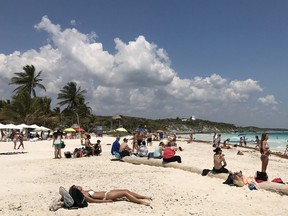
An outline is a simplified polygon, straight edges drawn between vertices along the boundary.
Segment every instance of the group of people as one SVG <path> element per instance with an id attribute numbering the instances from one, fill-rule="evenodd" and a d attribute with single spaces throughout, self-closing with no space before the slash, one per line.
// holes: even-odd
<path id="1" fill-rule="evenodd" d="M 269 137 L 267 133 L 262 133 L 261 140 L 259 140 L 259 148 L 261 156 L 260 155 L 261 163 L 261 173 L 265 176 L 267 176 L 267 168 L 269 160 L 269 155 L 270 157 L 271 152 L 269 148 L 268 141 L 267 141 Z M 222 153 L 222 149 L 219 147 L 217 147 L 213 150 L 215 153 L 213 157 L 213 167 L 212 171 L 217 174 L 218 173 L 228 173 L 232 174 L 231 170 L 230 172 L 227 168 L 226 169 L 227 163 L 225 159 L 225 155 Z M 255 189 L 259 189 L 259 186 L 255 180 L 255 177 L 250 176 L 248 177 L 243 176 L 241 172 L 236 172 L 234 173 L 233 173 L 233 177 L 236 183 L 236 185 L 240 186 L 247 185 L 254 185 Z"/>
<path id="2" fill-rule="evenodd" d="M 134 203 L 145 205 L 150 205 L 149 201 L 153 199 L 150 197 L 141 195 L 126 189 L 119 189 L 104 191 L 85 190 L 80 186 L 76 186 L 81 192 L 89 203 L 101 203 L 112 202 L 124 197 Z M 212 171 L 217 174 L 220 173 L 229 173 L 234 185 L 241 186 L 247 185 L 251 190 L 260 188 L 254 176 L 244 176 L 242 171 L 231 172 L 227 168 L 227 163 L 219 143 L 214 149 L 213 162 L 213 167 Z M 182 151 L 182 147 L 177 147 L 176 138 L 168 141 L 166 146 L 162 140 L 157 147 L 156 146 L 153 152 L 149 152 L 147 147 L 145 141 L 137 143 L 137 154 L 144 153 L 144 157 L 150 158 L 163 159 L 163 162 L 176 162 L 181 163 L 182 161 L 180 156 L 175 154 L 178 150 Z M 120 145 L 120 137 L 117 137 L 113 143 L 111 149 L 111 155 L 120 154 L 121 158 L 134 154 L 134 149 L 128 145 L 129 140 L 124 137 Z M 270 152 L 268 142 L 269 137 L 267 133 L 263 133 L 260 140 L 259 145 L 261 156 L 261 171 L 265 174 L 268 166 Z M 96 148 L 90 143 L 90 135 L 85 136 L 85 148 L 93 155 Z M 61 139 L 61 134 L 56 132 L 54 135 L 53 143 L 56 147 Z M 100 139 L 96 142 L 100 145 Z M 141 148 L 146 145 L 146 148 Z"/>
<path id="3" fill-rule="evenodd" d="M 101 144 L 101 140 L 96 140 L 98 141 L 94 144 L 92 144 L 90 140 L 91 138 L 90 134 L 84 134 L 85 144 L 84 142 L 85 147 L 84 149 L 80 148 L 76 148 L 73 153 L 73 156 L 76 157 L 88 156 L 92 156 L 96 155 L 97 156 L 101 154 L 102 150 Z M 61 151 L 61 150 L 63 143 L 63 135 L 62 131 L 58 130 L 53 133 L 52 146 L 53 148 L 54 146 L 54 159 L 58 159 L 62 158 Z"/>
<path id="4" fill-rule="evenodd" d="M 20 149 L 21 146 L 23 150 L 24 148 L 24 142 L 23 144 L 24 136 L 23 131 L 20 132 L 15 130 L 16 129 L 12 129 L 12 131 L 10 135 L 10 139 L 13 141 L 14 145 L 14 149 Z M 19 142 L 19 146 L 17 148 L 17 142 Z"/>
<path id="5" fill-rule="evenodd" d="M 183 149 L 181 147 L 177 147 L 176 140 L 176 138 L 171 140 L 165 145 L 163 141 L 160 142 L 158 146 L 156 146 L 153 152 L 149 152 L 148 148 L 145 141 L 144 141 L 137 143 L 137 150 L 135 153 L 133 147 L 131 148 L 128 143 L 130 141 L 126 138 L 122 138 L 124 139 L 120 145 L 120 137 L 117 137 L 115 141 L 113 143 L 111 149 L 111 154 L 119 157 L 120 158 L 133 155 L 133 156 L 146 157 L 147 157 L 147 159 L 153 158 L 158 159 L 163 159 L 163 162 L 173 162 L 177 161 L 178 163 L 182 163 L 181 156 L 177 155 L 176 154 L 177 149 L 178 150 L 182 151 Z"/>

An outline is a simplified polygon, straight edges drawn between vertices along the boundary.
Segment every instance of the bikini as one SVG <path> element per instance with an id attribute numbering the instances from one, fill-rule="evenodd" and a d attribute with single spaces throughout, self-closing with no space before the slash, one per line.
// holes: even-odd
<path id="1" fill-rule="evenodd" d="M 95 192 L 93 190 L 89 190 L 91 191 L 88 191 L 88 195 L 89 194 L 92 199 Z M 104 200 L 108 199 L 107 198 L 107 194 L 111 191 L 106 191 L 104 195 L 103 201 Z"/>

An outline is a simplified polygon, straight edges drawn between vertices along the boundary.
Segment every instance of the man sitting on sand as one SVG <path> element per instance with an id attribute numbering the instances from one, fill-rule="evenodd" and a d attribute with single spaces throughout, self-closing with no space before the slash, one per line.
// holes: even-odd
<path id="1" fill-rule="evenodd" d="M 217 147 L 217 148 L 213 150 L 215 152 L 214 157 L 214 166 L 212 171 L 215 173 L 226 173 L 230 172 L 224 167 L 227 165 L 225 158 L 223 153 L 222 155 L 222 151 L 220 147 Z"/>
<path id="2" fill-rule="evenodd" d="M 123 140 L 123 144 L 122 142 L 119 149 L 119 152 L 121 156 L 121 158 L 125 157 L 126 156 L 130 156 L 132 154 L 133 150 L 133 149 L 129 147 L 128 143 L 128 139 L 126 138 L 124 138 Z"/>
<path id="3" fill-rule="evenodd" d="M 93 190 L 85 190 L 80 186 L 76 186 L 76 188 L 80 190 L 86 199 L 88 203 L 104 203 L 116 201 L 121 198 L 126 198 L 131 202 L 148 206 L 150 205 L 150 203 L 143 200 L 152 200 L 152 198 L 150 197 L 144 196 L 130 191 L 126 189 L 118 189 L 107 191 L 101 191 L 97 192 Z"/>
<path id="4" fill-rule="evenodd" d="M 119 142 L 120 138 L 121 137 L 117 137 L 115 141 L 113 143 L 111 149 L 111 154 L 114 155 L 115 155 L 116 152 L 119 152 L 120 144 Z"/>

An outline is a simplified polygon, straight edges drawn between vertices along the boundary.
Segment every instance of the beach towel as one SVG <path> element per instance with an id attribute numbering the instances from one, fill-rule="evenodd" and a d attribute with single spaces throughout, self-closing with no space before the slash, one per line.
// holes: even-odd
<path id="1" fill-rule="evenodd" d="M 27 153 L 29 152 L 25 152 L 21 151 L 23 152 L 1 152 L 0 155 L 10 155 L 23 154 Z"/>
<path id="2" fill-rule="evenodd" d="M 284 184 L 283 180 L 280 178 L 275 178 L 271 181 L 276 183 L 280 183 Z"/>

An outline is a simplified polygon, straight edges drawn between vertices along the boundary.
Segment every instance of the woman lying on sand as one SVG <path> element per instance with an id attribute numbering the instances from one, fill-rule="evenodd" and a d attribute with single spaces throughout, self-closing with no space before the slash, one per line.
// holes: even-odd
<path id="1" fill-rule="evenodd" d="M 233 184 L 238 186 L 241 187 L 245 185 L 248 185 L 251 190 L 254 189 L 255 189 L 259 190 L 260 188 L 259 184 L 256 182 L 254 177 L 252 176 L 244 176 L 242 173 L 242 171 L 238 171 L 240 172 L 235 172 L 233 175 Z"/>
<path id="2" fill-rule="evenodd" d="M 80 190 L 86 199 L 88 203 L 101 203 L 117 201 L 117 199 L 123 198 L 127 198 L 130 201 L 134 203 L 140 204 L 148 206 L 151 204 L 142 199 L 151 200 L 153 199 L 150 197 L 144 196 L 130 191 L 126 189 L 118 189 L 107 191 L 101 191 L 97 192 L 93 190 L 85 190 L 80 186 L 76 186 L 76 188 Z"/>

